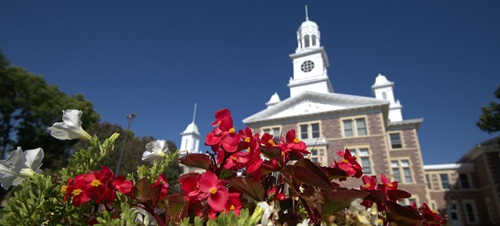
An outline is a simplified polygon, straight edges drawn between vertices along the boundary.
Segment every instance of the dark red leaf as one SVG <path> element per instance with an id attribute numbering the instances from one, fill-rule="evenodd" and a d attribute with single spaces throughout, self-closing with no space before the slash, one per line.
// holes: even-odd
<path id="1" fill-rule="evenodd" d="M 136 192 L 135 195 L 135 196 L 139 201 L 140 202 L 145 202 L 151 199 L 150 185 L 147 179 L 145 178 L 143 178 L 136 182 L 134 191 Z"/>
<path id="2" fill-rule="evenodd" d="M 405 191 L 401 190 L 388 190 L 387 192 L 390 200 L 395 201 L 400 200 L 404 198 L 410 198 L 411 196 L 411 194 Z"/>
<path id="3" fill-rule="evenodd" d="M 392 201 L 386 201 L 385 203 L 391 214 L 391 217 L 394 219 L 398 226 L 401 225 L 417 225 L 422 222 L 423 218 L 421 216 L 417 211 L 410 207 L 404 207 Z"/>
<path id="4" fill-rule="evenodd" d="M 237 178 L 232 178 L 227 181 L 227 183 L 243 193 L 248 195 L 257 201 L 263 201 L 264 199 L 265 190 L 260 181 L 256 181 L 252 178 L 248 177 L 235 177 Z"/>
<path id="5" fill-rule="evenodd" d="M 185 198 L 183 194 L 179 193 L 174 193 L 176 194 L 170 194 L 166 196 L 166 208 L 165 206 L 166 212 L 167 222 L 171 220 L 178 222 L 186 217 L 187 217 L 187 207 Z"/>
<path id="6" fill-rule="evenodd" d="M 277 147 L 268 148 L 266 147 L 261 147 L 261 149 L 260 150 L 263 155 L 269 159 L 273 159 L 281 155 L 282 151 L 281 148 Z"/>
<path id="7" fill-rule="evenodd" d="M 184 164 L 184 165 L 196 167 L 208 170 L 210 169 L 211 162 L 209 156 L 204 154 L 189 154 L 179 159 L 180 163 Z"/>
<path id="8" fill-rule="evenodd" d="M 333 189 L 333 185 L 331 183 L 329 179 L 322 169 L 317 165 L 312 162 L 308 159 L 301 159 L 296 162 L 293 166 L 292 175 L 294 180 L 296 180 L 302 183 L 310 185 L 321 189 L 328 190 Z"/>
<path id="9" fill-rule="evenodd" d="M 328 177 L 331 179 L 336 179 L 349 177 L 348 173 L 338 168 L 326 167 L 322 167 L 322 169 L 326 172 Z"/>
<path id="10" fill-rule="evenodd" d="M 370 190 L 365 192 L 369 192 L 369 194 L 365 199 L 369 201 L 375 202 L 379 204 L 385 202 L 386 200 L 387 195 L 382 191 L 376 190 Z"/>
<path id="11" fill-rule="evenodd" d="M 347 190 L 327 191 L 321 192 L 324 199 L 321 205 L 321 214 L 324 218 L 328 216 L 350 206 L 352 201 L 358 198 L 364 199 L 369 193 L 363 191 L 350 189 L 352 190 Z"/>

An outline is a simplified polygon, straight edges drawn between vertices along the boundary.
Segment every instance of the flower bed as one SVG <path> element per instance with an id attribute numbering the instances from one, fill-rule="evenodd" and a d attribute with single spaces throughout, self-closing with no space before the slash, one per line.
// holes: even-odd
<path id="1" fill-rule="evenodd" d="M 221 109 L 215 113 L 214 128 L 205 138 L 205 144 L 211 148 L 206 154 L 187 154 L 178 160 L 185 165 L 202 169 L 204 173 L 188 173 L 180 177 L 177 182 L 167 180 L 164 173 L 166 169 L 176 158 L 178 153 L 169 152 L 165 141 L 159 140 L 147 144 L 142 160 L 148 163 L 138 167 L 136 172 L 127 176 L 117 176 L 106 166 L 100 165 L 100 161 L 111 151 L 118 134 L 114 134 L 102 142 L 91 136 L 81 128 L 81 110 L 67 110 L 63 112 L 63 121 L 50 127 L 51 135 L 58 139 L 85 139 L 89 141 L 88 149 L 75 152 L 67 167 L 52 176 L 40 174 L 40 168 L 44 153 L 41 148 L 24 151 L 20 148 L 10 153 L 6 160 L 0 160 L 0 183 L 6 189 L 13 185 L 18 186 L 17 190 L 9 200 L 0 223 L 12 225 L 214 225 L 416 225 L 444 225 L 444 220 L 424 203 L 418 208 L 416 202 L 404 207 L 396 202 L 412 195 L 398 188 L 398 183 L 381 174 L 379 182 L 376 176 L 363 175 L 362 168 L 348 149 L 336 152 L 339 158 L 329 166 L 321 166 L 308 159 L 309 152 L 304 142 L 297 138 L 294 130 L 287 131 L 286 136 L 278 139 L 269 134 L 253 134 L 250 128 L 237 131 L 233 126 L 233 120 L 228 109 Z M 341 181 L 349 180 L 360 180 L 360 189 L 342 187 Z M 169 187 L 178 182 L 183 192 L 169 193 Z"/>

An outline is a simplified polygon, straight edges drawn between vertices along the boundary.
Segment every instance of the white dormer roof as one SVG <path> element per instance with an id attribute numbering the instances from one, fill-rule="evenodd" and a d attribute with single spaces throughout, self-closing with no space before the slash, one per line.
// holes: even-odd
<path id="1" fill-rule="evenodd" d="M 379 73 L 375 80 L 375 83 L 372 85 L 372 89 L 386 86 L 390 86 L 394 85 L 394 83 L 389 81 L 385 76 Z"/>
<path id="2" fill-rule="evenodd" d="M 265 104 L 269 107 L 274 105 L 280 102 L 281 102 L 279 95 L 278 95 L 276 91 L 271 97 L 269 101 Z"/>

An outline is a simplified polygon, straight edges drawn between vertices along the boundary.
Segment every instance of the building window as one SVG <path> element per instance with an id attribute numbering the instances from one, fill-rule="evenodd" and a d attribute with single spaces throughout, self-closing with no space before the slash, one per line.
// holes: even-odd
<path id="1" fill-rule="evenodd" d="M 417 199 L 415 198 L 404 198 L 406 199 L 398 200 L 397 203 L 403 206 L 410 205 L 414 202 L 417 203 Z"/>
<path id="2" fill-rule="evenodd" d="M 311 38 L 312 36 L 312 46 L 316 46 L 316 39 L 317 39 L 316 35 L 312 35 Z"/>
<path id="3" fill-rule="evenodd" d="M 275 143 L 279 143 L 280 141 L 280 133 L 281 135 L 280 128 L 278 127 L 275 127 L 271 128 L 265 128 L 261 130 L 265 133 L 269 133 L 267 134 L 273 135 L 274 141 Z"/>
<path id="4" fill-rule="evenodd" d="M 384 100 L 387 100 L 387 96 L 386 92 L 382 92 L 382 96 Z"/>
<path id="5" fill-rule="evenodd" d="M 474 201 L 472 200 L 464 200 L 463 205 L 464 205 L 464 209 L 467 222 L 467 223 L 472 224 L 477 223 L 477 218 L 475 210 Z"/>
<path id="6" fill-rule="evenodd" d="M 319 138 L 320 136 L 320 132 L 319 123 L 312 123 L 308 124 L 302 124 L 299 126 L 300 130 L 300 137 L 302 140 L 306 139 L 310 139 Z"/>
<path id="7" fill-rule="evenodd" d="M 305 45 L 306 48 L 310 46 L 310 42 L 309 38 L 310 36 L 309 35 L 305 35 L 304 37 Z"/>
<path id="8" fill-rule="evenodd" d="M 316 148 L 314 149 L 309 149 L 310 153 L 309 157 L 312 162 L 316 162 L 322 165 L 326 165 L 327 163 L 327 157 L 325 153 L 326 153 L 324 148 Z"/>
<path id="9" fill-rule="evenodd" d="M 459 178 L 461 187 L 463 189 L 467 189 L 471 188 L 469 181 L 469 178 L 467 174 L 459 174 Z"/>
<path id="10" fill-rule="evenodd" d="M 459 220 L 458 211 L 458 210 L 454 201 L 451 201 L 451 203 L 448 203 L 447 206 L 447 212 L 448 210 L 450 220 L 454 221 L 458 221 Z"/>
<path id="11" fill-rule="evenodd" d="M 432 189 L 430 178 L 428 174 L 426 174 L 426 178 L 427 186 L 429 190 L 433 190 Z"/>
<path id="12" fill-rule="evenodd" d="M 409 160 L 392 160 L 391 163 L 391 167 L 393 174 L 393 180 L 397 181 L 401 183 L 413 183 L 410 165 Z"/>
<path id="13" fill-rule="evenodd" d="M 361 136 L 366 136 L 367 134 L 367 128 L 365 118 L 359 118 L 355 119 L 349 119 L 343 120 L 344 136 L 344 137 Z"/>
<path id="14" fill-rule="evenodd" d="M 395 149 L 402 148 L 402 142 L 401 138 L 400 133 L 393 133 L 389 134 L 390 138 L 391 146 L 392 149 Z"/>
<path id="15" fill-rule="evenodd" d="M 352 155 L 356 156 L 356 157 L 358 161 L 362 167 L 362 170 L 364 174 L 372 174 L 371 164 L 370 157 L 369 149 L 367 148 L 359 148 L 355 149 L 349 149 Z"/>
<path id="16" fill-rule="evenodd" d="M 448 174 L 438 174 L 440 175 L 441 185 L 442 189 L 449 189 L 450 187 Z"/>

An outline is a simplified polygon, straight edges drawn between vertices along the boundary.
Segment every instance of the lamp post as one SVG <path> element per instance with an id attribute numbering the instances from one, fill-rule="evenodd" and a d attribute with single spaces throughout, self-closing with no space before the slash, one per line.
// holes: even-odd
<path id="1" fill-rule="evenodd" d="M 124 139 L 122 143 L 119 157 L 117 165 L 115 172 L 115 175 L 118 175 L 120 168 L 120 167 L 122 160 L 124 150 L 128 135 L 130 132 L 130 127 L 133 120 L 137 115 L 136 113 L 134 113 L 126 115 L 126 117 L 128 121 L 128 125 Z"/>

